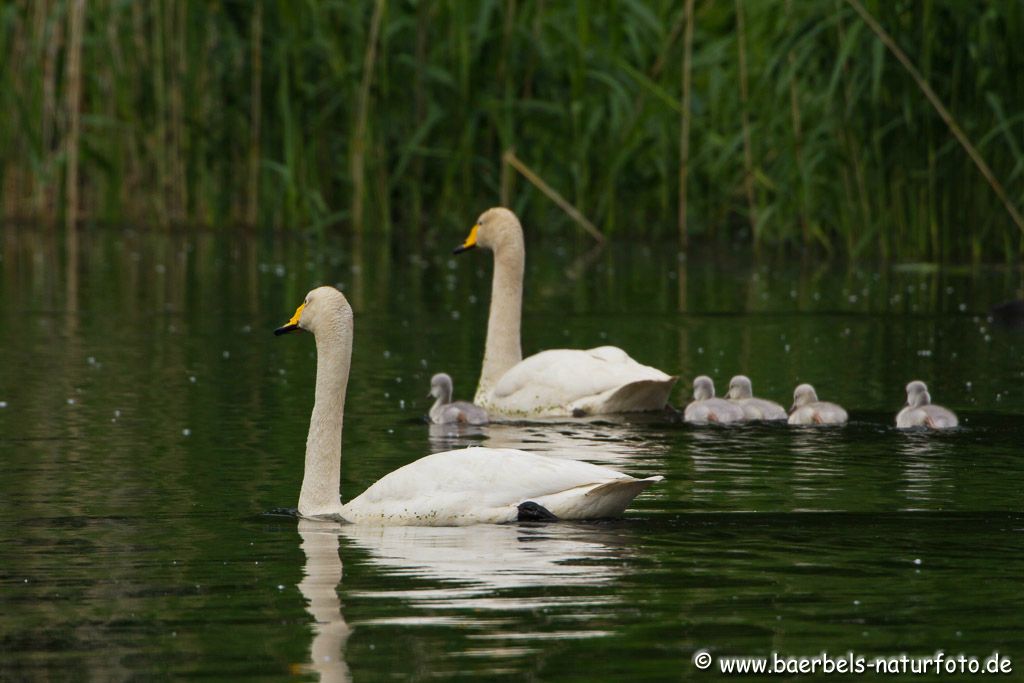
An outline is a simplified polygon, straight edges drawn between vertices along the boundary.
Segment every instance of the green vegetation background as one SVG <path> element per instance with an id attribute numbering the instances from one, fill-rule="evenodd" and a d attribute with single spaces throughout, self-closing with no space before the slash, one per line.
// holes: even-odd
<path id="1" fill-rule="evenodd" d="M 504 200 L 523 213 L 528 230 L 541 232 L 563 226 L 567 218 L 537 188 L 502 159 L 508 150 L 608 235 L 647 239 L 678 236 L 681 175 L 686 186 L 686 233 L 691 239 L 801 245 L 859 257 L 942 260 L 1016 260 L 1024 251 L 1021 229 L 915 82 L 856 11 L 854 0 L 696 0 L 690 25 L 683 0 L 552 1 L 502 0 L 151 0 L 13 0 L 0 5 L 0 210 L 10 220 L 223 225 L 241 224 L 303 232 L 374 231 L 414 238 L 441 228 L 465 227 L 484 208 Z M 1024 207 L 1024 2 L 946 0 L 870 0 L 863 5 L 903 49 L 1005 188 L 1010 204 Z M 682 152 L 683 101 L 689 97 L 689 151 Z M 692 30 L 692 56 L 687 59 L 687 30 Z"/>

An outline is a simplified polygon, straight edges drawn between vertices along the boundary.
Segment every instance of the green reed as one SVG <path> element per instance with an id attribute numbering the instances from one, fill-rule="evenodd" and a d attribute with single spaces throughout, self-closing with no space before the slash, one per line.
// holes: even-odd
<path id="1" fill-rule="evenodd" d="M 249 225 L 300 231 L 390 232 L 412 239 L 465 226 L 480 210 L 503 200 L 524 214 L 529 231 L 565 230 L 567 219 L 535 186 L 501 162 L 508 149 L 606 234 L 650 239 L 675 236 L 685 221 L 687 236 L 696 241 L 749 242 L 903 260 L 1010 259 L 1024 254 L 1023 235 L 935 107 L 847 1 L 694 2 L 692 24 L 686 22 L 685 3 L 663 0 L 606 3 L 505 0 L 366 0 L 86 2 L 83 43 L 75 56 L 70 37 L 77 0 L 19 0 L 0 7 L 0 209 L 7 218 L 127 223 Z M 957 0 L 873 1 L 863 5 L 908 56 L 1018 209 L 1024 208 L 1024 8 L 1019 2 L 964 3 Z M 686 183 L 685 215 L 680 215 L 680 178 Z M 692 55 L 684 60 L 686 35 L 692 35 Z M 688 144 L 680 144 L 684 119 L 689 127 Z"/>

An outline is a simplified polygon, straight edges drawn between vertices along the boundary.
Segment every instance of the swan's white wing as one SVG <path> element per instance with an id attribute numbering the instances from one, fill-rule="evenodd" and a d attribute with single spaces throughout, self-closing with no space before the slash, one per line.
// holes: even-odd
<path id="1" fill-rule="evenodd" d="M 638 363 L 618 347 L 605 346 L 587 350 L 556 349 L 541 352 L 525 359 L 508 370 L 488 394 L 487 401 L 498 412 L 528 416 L 571 415 L 575 409 L 590 413 L 659 409 L 664 406 L 675 379 L 658 369 Z M 627 386 L 640 383 L 635 391 L 628 391 Z"/>
<path id="2" fill-rule="evenodd" d="M 457 525 L 514 521 L 517 517 L 519 504 L 530 500 L 543 505 L 560 517 L 600 516 L 588 508 L 583 510 L 576 499 L 586 498 L 588 492 L 619 481 L 632 492 L 615 513 L 619 512 L 645 487 L 660 477 L 640 481 L 611 469 L 576 460 L 565 460 L 509 449 L 470 448 L 429 455 L 392 472 L 371 486 L 361 495 L 343 507 L 342 515 L 349 521 L 360 523 L 438 525 Z M 598 500 L 615 491 L 603 489 L 590 497 L 590 501 Z M 620 487 L 616 498 L 622 498 L 627 489 Z"/>

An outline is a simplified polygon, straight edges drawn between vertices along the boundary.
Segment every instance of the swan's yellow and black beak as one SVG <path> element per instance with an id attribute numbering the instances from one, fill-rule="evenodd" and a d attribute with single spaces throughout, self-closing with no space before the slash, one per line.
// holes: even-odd
<path id="1" fill-rule="evenodd" d="M 476 247 L 477 245 L 477 239 L 480 226 L 476 223 L 471 230 L 469 235 L 463 243 L 455 248 L 452 253 L 454 254 L 458 254 Z"/>
<path id="2" fill-rule="evenodd" d="M 301 329 L 298 324 L 305 306 L 304 303 L 298 307 L 295 313 L 289 321 L 285 325 L 278 328 L 273 333 L 278 336 L 282 335 L 286 333 Z"/>

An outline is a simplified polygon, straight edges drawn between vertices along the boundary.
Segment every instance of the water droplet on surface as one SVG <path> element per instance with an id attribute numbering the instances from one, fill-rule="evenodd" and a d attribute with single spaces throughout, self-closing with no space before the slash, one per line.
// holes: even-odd
<path id="1" fill-rule="evenodd" d="M 187 437 L 191 435 L 191 430 L 188 428 L 184 428 L 181 432 L 183 436 Z"/>
<path id="2" fill-rule="evenodd" d="M 226 350 L 222 352 L 222 358 L 226 359 L 230 358 L 230 352 Z"/>
<path id="3" fill-rule="evenodd" d="M 192 383 L 196 383 L 196 381 L 197 381 L 195 376 L 190 376 L 189 378 L 189 382 Z"/>
<path id="4" fill-rule="evenodd" d="M 9 404 L 5 401 L 0 401 L 0 409 L 6 408 L 8 405 Z"/>
<path id="5" fill-rule="evenodd" d="M 69 405 L 73 405 L 76 403 L 76 399 L 72 398 L 68 398 L 67 400 L 67 404 Z"/>
<path id="6" fill-rule="evenodd" d="M 922 560 L 919 558 L 915 558 L 913 562 L 915 565 L 920 565 L 922 564 Z"/>

